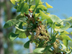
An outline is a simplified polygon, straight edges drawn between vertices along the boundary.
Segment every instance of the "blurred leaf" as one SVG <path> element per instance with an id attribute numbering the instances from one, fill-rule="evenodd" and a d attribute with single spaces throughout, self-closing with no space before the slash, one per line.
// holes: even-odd
<path id="1" fill-rule="evenodd" d="M 61 32 L 61 34 L 70 34 L 66 31 L 62 31 L 64 32 Z"/>
<path id="2" fill-rule="evenodd" d="M 68 24 L 67 22 L 66 25 L 59 29 L 55 28 L 55 31 L 57 31 L 61 32 L 67 30 L 70 26 L 69 22 Z"/>
<path id="3" fill-rule="evenodd" d="M 12 41 L 17 38 L 19 34 L 10 33 L 10 38 Z"/>
<path id="4" fill-rule="evenodd" d="M 26 33 L 18 30 L 17 29 L 15 33 L 20 35 L 17 36 L 20 38 L 27 38 L 26 34 L 24 34 Z"/>
<path id="5" fill-rule="evenodd" d="M 51 6 L 47 3 L 46 4 L 47 8 L 54 8 Z"/>
<path id="6" fill-rule="evenodd" d="M 72 41 L 70 37 L 66 35 L 61 35 L 63 39 Z"/>
<path id="7" fill-rule="evenodd" d="M 16 19 L 11 19 L 13 20 L 9 20 L 5 23 L 4 28 L 7 28 L 12 26 L 16 24 L 17 23 Z"/>
<path id="8" fill-rule="evenodd" d="M 35 6 L 36 5 L 32 5 L 30 8 L 30 10 L 34 10 Z"/>
<path id="9" fill-rule="evenodd" d="M 54 36 L 52 36 L 52 42 L 53 44 L 56 40 L 56 37 Z"/>
<path id="10" fill-rule="evenodd" d="M 68 47 L 68 40 L 64 39 L 63 40 L 63 44 L 67 47 Z"/>
<path id="11" fill-rule="evenodd" d="M 72 35 L 72 32 L 69 33 Z"/>
<path id="12" fill-rule="evenodd" d="M 20 32 L 18 37 L 21 38 L 27 38 L 26 34 L 23 32 L 21 32 L 21 34 Z"/>
<path id="13" fill-rule="evenodd" d="M 22 25 L 23 26 L 24 26 L 28 23 L 23 22 Z"/>
<path id="14" fill-rule="evenodd" d="M 24 3 L 24 4 L 21 11 L 22 13 L 26 12 L 24 13 L 28 13 L 29 5 L 26 3 Z"/>
<path id="15" fill-rule="evenodd" d="M 54 22 L 61 23 L 59 24 L 63 25 L 63 23 L 61 19 L 55 15 L 50 15 L 48 16 L 52 18 L 50 19 Z"/>
<path id="16" fill-rule="evenodd" d="M 35 0 L 37 6 L 39 4 L 40 0 Z"/>
<path id="17" fill-rule="evenodd" d="M 42 10 L 46 11 L 48 9 L 43 5 L 38 5 L 36 11 L 37 13 L 37 10 L 39 14 L 39 10 Z M 34 10 L 35 6 L 36 5 L 33 5 L 29 8 L 32 10 Z"/>
<path id="18" fill-rule="evenodd" d="M 66 46 L 64 44 L 60 43 L 62 47 L 62 50 L 66 51 L 64 50 L 66 50 Z"/>
<path id="19" fill-rule="evenodd" d="M 41 5 L 45 2 L 41 2 L 40 0 L 39 5 Z"/>
<path id="20" fill-rule="evenodd" d="M 31 35 L 29 35 L 28 37 L 30 40 L 31 36 Z"/>
<path id="21" fill-rule="evenodd" d="M 72 17 L 70 17 L 66 19 L 63 19 L 63 21 L 68 21 L 72 20 Z"/>
<path id="22" fill-rule="evenodd" d="M 13 4 L 15 5 L 15 0 L 10 0 L 12 3 Z"/>
<path id="23" fill-rule="evenodd" d="M 20 23 L 16 24 L 15 28 L 21 31 L 25 31 L 23 28 L 22 24 L 24 23 L 22 22 L 18 22 Z"/>
<path id="24" fill-rule="evenodd" d="M 20 1 L 19 6 L 15 7 L 17 10 L 17 12 L 25 13 L 28 14 L 29 5 L 27 3 L 21 2 Z"/>
<path id="25" fill-rule="evenodd" d="M 25 49 L 26 48 L 29 48 L 30 40 L 24 44 Z"/>
<path id="26" fill-rule="evenodd" d="M 45 11 L 48 9 L 43 5 L 38 5 L 37 9 L 38 8 L 39 8 Z"/>
<path id="27" fill-rule="evenodd" d="M 47 19 L 47 22 L 52 22 L 51 18 L 47 15 L 41 11 L 40 10 L 41 19 L 42 21 L 46 19 Z"/>
<path id="28" fill-rule="evenodd" d="M 32 52 L 37 53 L 43 53 L 43 50 L 46 48 L 37 48 Z"/>

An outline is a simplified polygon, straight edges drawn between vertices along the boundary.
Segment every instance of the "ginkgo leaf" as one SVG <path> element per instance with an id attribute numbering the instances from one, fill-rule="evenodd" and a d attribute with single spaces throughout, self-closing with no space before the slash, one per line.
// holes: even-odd
<path id="1" fill-rule="evenodd" d="M 39 6 L 36 8 L 41 8 L 43 10 L 47 10 L 47 8 L 43 5 L 38 5 Z"/>
<path id="2" fill-rule="evenodd" d="M 37 8 L 38 11 L 41 10 L 47 11 L 46 10 L 48 9 L 43 5 L 38 5 Z M 30 10 L 34 10 L 35 6 L 36 5 L 32 5 L 30 8 Z M 38 9 L 39 9 L 39 10 L 38 10 Z"/>
<path id="3" fill-rule="evenodd" d="M 72 20 L 72 17 L 70 17 L 66 19 L 63 19 L 63 21 L 68 21 Z"/>
<path id="4" fill-rule="evenodd" d="M 42 21 L 46 19 L 47 19 L 47 22 L 52 22 L 51 18 L 40 10 L 41 19 Z"/>
<path id="5" fill-rule="evenodd" d="M 29 48 L 29 45 L 30 41 L 31 40 L 27 41 L 24 45 L 25 48 Z"/>
<path id="6" fill-rule="evenodd" d="M 12 3 L 13 4 L 15 5 L 15 0 L 10 0 Z"/>
<path id="7" fill-rule="evenodd" d="M 40 0 L 35 0 L 37 6 L 39 4 Z"/>
<path id="8" fill-rule="evenodd" d="M 67 48 L 68 44 L 68 40 L 64 39 L 63 38 L 63 43 Z"/>
<path id="9" fill-rule="evenodd" d="M 60 28 L 59 29 L 55 28 L 55 31 L 63 32 L 63 31 L 67 30 L 70 26 L 69 22 L 68 24 L 67 22 L 66 25 Z"/>
<path id="10" fill-rule="evenodd" d="M 30 40 L 31 36 L 31 35 L 29 35 L 28 37 Z"/>
<path id="11" fill-rule="evenodd" d="M 19 30 L 16 30 L 15 34 L 19 34 L 18 37 L 21 38 L 27 38 L 26 34 L 24 34 L 26 33 Z"/>
<path id="12" fill-rule="evenodd" d="M 47 3 L 46 4 L 47 8 L 54 8 L 52 6 Z"/>
<path id="13" fill-rule="evenodd" d="M 12 19 L 10 20 L 9 20 L 5 23 L 4 28 L 8 28 L 16 24 L 17 22 L 17 20 L 16 19 Z"/>
<path id="14" fill-rule="evenodd" d="M 11 37 L 9 37 L 12 41 L 16 39 L 17 38 L 19 34 L 10 33 L 9 36 Z"/>
<path id="15" fill-rule="evenodd" d="M 61 23 L 59 24 L 63 25 L 63 22 L 58 16 L 54 15 L 48 15 L 54 23 L 56 22 L 57 23 Z"/>
<path id="16" fill-rule="evenodd" d="M 37 48 L 32 52 L 37 53 L 43 53 L 43 50 L 46 48 Z"/>
<path id="17" fill-rule="evenodd" d="M 39 5 L 41 5 L 45 2 L 41 2 L 40 0 Z"/>
<path id="18" fill-rule="evenodd" d="M 68 34 L 70 33 L 66 31 L 62 31 L 64 32 L 61 32 L 61 34 Z"/>

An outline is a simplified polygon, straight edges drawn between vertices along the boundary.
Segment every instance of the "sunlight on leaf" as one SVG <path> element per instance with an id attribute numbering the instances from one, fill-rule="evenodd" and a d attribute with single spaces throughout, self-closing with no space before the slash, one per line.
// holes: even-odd
<path id="1" fill-rule="evenodd" d="M 67 22 L 66 25 L 59 29 L 55 28 L 55 31 L 57 31 L 61 32 L 67 30 L 70 26 L 69 22 L 68 24 Z"/>
<path id="2" fill-rule="evenodd" d="M 15 5 L 15 0 L 10 0 L 12 3 L 13 4 Z"/>
<path id="3" fill-rule="evenodd" d="M 46 19 L 47 19 L 47 22 L 52 22 L 51 18 L 47 15 L 41 11 L 40 10 L 41 19 L 42 21 Z"/>
<path id="4" fill-rule="evenodd" d="M 37 53 L 43 53 L 43 50 L 46 48 L 37 48 L 32 52 Z"/>
<path id="5" fill-rule="evenodd" d="M 47 3 L 46 4 L 47 8 L 54 8 L 52 6 Z"/>

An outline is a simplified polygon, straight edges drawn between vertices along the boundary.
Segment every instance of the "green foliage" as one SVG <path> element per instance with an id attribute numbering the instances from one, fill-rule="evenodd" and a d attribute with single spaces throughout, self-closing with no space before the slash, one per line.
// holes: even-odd
<path id="1" fill-rule="evenodd" d="M 13 3 L 11 4 L 14 4 L 15 8 L 17 11 L 18 12 L 20 12 L 20 16 L 19 14 L 16 19 L 14 19 L 10 20 L 5 23 L 4 28 L 9 28 L 7 27 L 15 26 L 16 30 L 16 32 L 14 33 L 12 33 L 9 35 L 10 39 L 14 40 L 15 39 L 18 37 L 21 38 L 27 38 L 27 36 L 30 40 L 24 44 L 25 49 L 26 48 L 29 48 L 29 43 L 32 42 L 30 43 L 34 42 L 35 43 L 37 48 L 32 52 L 36 53 L 51 54 L 61 54 L 62 51 L 64 54 L 69 52 L 70 54 L 71 52 L 70 50 L 72 49 L 68 50 L 69 49 L 68 42 L 71 41 L 72 41 L 70 37 L 67 35 L 69 34 L 66 30 L 71 27 L 70 20 L 71 22 L 72 17 L 69 17 L 71 18 L 61 20 L 60 18 L 55 15 L 52 15 L 47 12 L 48 8 L 53 8 L 52 6 L 47 3 L 46 2 L 46 6 L 43 5 L 43 1 L 42 3 L 41 0 L 9 0 Z M 51 28 L 51 32 L 47 30 L 50 28 Z M 62 49 L 65 48 L 65 50 Z M 60 47 L 62 48 L 59 48 Z"/>
<path id="2" fill-rule="evenodd" d="M 16 24 L 17 22 L 17 20 L 16 19 L 12 19 L 12 20 L 7 21 L 4 26 L 4 28 L 7 28 L 12 26 Z"/>
<path id="3" fill-rule="evenodd" d="M 15 5 L 15 0 L 10 0 L 14 5 Z"/>
<path id="4" fill-rule="evenodd" d="M 42 21 L 46 19 L 48 23 L 53 21 L 51 19 L 48 15 L 47 15 L 41 11 L 40 10 L 41 20 Z"/>
<path id="5" fill-rule="evenodd" d="M 61 32 L 67 30 L 69 27 L 70 29 L 70 24 L 68 23 L 66 23 L 66 25 L 58 29 L 56 27 L 55 31 L 57 31 Z"/>
<path id="6" fill-rule="evenodd" d="M 34 51 L 34 53 L 43 53 L 44 48 L 36 48 Z"/>
<path id="7" fill-rule="evenodd" d="M 15 33 L 20 35 L 17 36 L 20 38 L 26 38 L 27 37 L 25 33 L 25 32 L 18 30 L 17 29 Z"/>
<path id="8" fill-rule="evenodd" d="M 10 33 L 10 35 L 9 35 L 11 40 L 13 41 L 14 40 L 18 37 L 19 34 Z"/>
<path id="9" fill-rule="evenodd" d="M 29 48 L 30 41 L 31 40 L 27 41 L 24 45 L 25 48 Z"/>

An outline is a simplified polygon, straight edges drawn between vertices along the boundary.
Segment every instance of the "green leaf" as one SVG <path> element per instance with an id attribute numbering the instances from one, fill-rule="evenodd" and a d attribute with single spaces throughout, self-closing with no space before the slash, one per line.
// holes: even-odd
<path id="1" fill-rule="evenodd" d="M 18 30 L 17 29 L 15 33 L 20 35 L 17 36 L 20 38 L 27 38 L 26 34 L 24 34 L 26 33 Z"/>
<path id="2" fill-rule="evenodd" d="M 31 35 L 29 35 L 28 37 L 30 40 L 31 36 Z"/>
<path id="3" fill-rule="evenodd" d="M 63 25 L 63 23 L 61 19 L 55 15 L 50 15 L 48 16 L 52 18 L 50 19 L 54 22 L 61 23 L 59 24 Z"/>
<path id="4" fill-rule="evenodd" d="M 52 22 L 51 18 L 47 15 L 41 11 L 40 10 L 41 19 L 42 21 L 46 19 L 47 19 L 47 22 Z"/>
<path id="5" fill-rule="evenodd" d="M 56 37 L 54 36 L 52 36 L 52 42 L 53 44 L 56 40 Z"/>
<path id="6" fill-rule="evenodd" d="M 28 13 L 29 5 L 26 3 L 24 3 L 24 4 L 21 11 L 22 13 L 26 12 L 24 13 Z"/>
<path id="7" fill-rule="evenodd" d="M 35 5 L 33 5 L 30 7 L 30 11 L 31 9 L 33 11 L 35 7 Z"/>
<path id="8" fill-rule="evenodd" d="M 24 44 L 25 49 L 26 48 L 30 48 L 29 47 L 30 40 Z"/>
<path id="9" fill-rule="evenodd" d="M 70 17 L 66 19 L 63 19 L 63 21 L 68 21 L 72 20 L 72 17 Z"/>
<path id="10" fill-rule="evenodd" d="M 37 6 L 39 4 L 40 0 L 35 0 Z"/>
<path id="11" fill-rule="evenodd" d="M 66 35 L 61 35 L 63 39 L 72 41 L 70 37 Z"/>
<path id="12" fill-rule="evenodd" d="M 27 38 L 25 33 L 23 32 L 19 33 L 19 36 L 17 37 L 22 38 Z"/>
<path id="13" fill-rule="evenodd" d="M 5 23 L 4 28 L 7 28 L 12 26 L 16 24 L 17 23 L 16 19 L 11 19 L 13 20 L 9 20 Z"/>
<path id="14" fill-rule="evenodd" d="M 18 37 L 19 34 L 10 33 L 10 35 L 9 35 L 11 40 L 13 41 L 14 40 Z"/>
<path id="15" fill-rule="evenodd" d="M 10 0 L 12 3 L 13 4 L 15 5 L 15 0 Z"/>
<path id="16" fill-rule="evenodd" d="M 37 53 L 43 53 L 43 50 L 46 48 L 37 48 L 32 52 Z"/>
<path id="17" fill-rule="evenodd" d="M 68 47 L 68 40 L 64 39 L 63 40 L 63 44 L 67 47 Z"/>
<path id="18" fill-rule="evenodd" d="M 15 28 L 19 30 L 24 32 L 25 30 L 24 31 L 22 24 L 24 23 L 22 22 L 18 22 L 20 23 L 16 24 Z"/>
<path id="19" fill-rule="evenodd" d="M 66 31 L 62 31 L 64 32 L 61 32 L 61 34 L 70 34 Z"/>
<path id="20" fill-rule="evenodd" d="M 38 5 L 37 9 L 38 8 L 39 8 L 45 11 L 48 9 L 43 5 Z"/>
<path id="21" fill-rule="evenodd" d="M 37 13 L 37 10 L 39 14 L 39 10 L 42 10 L 47 11 L 47 8 L 43 5 L 38 5 L 36 11 Z M 34 10 L 35 6 L 36 5 L 33 5 L 29 8 L 32 10 Z"/>
<path id="22" fill-rule="evenodd" d="M 62 32 L 66 30 L 70 27 L 70 24 L 69 23 L 65 23 L 67 24 L 59 29 L 55 28 L 55 32 L 56 31 Z"/>
<path id="23" fill-rule="evenodd" d="M 16 7 L 18 13 L 19 12 L 28 14 L 29 5 L 27 3 L 21 2 L 20 1 L 19 6 Z"/>
<path id="24" fill-rule="evenodd" d="M 54 8 L 51 6 L 47 3 L 46 4 L 47 8 Z"/>

